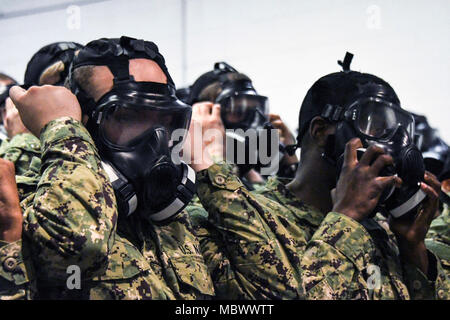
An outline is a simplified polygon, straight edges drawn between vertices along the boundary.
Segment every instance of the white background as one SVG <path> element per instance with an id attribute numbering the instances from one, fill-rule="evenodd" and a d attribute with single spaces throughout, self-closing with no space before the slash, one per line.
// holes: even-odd
<path id="1" fill-rule="evenodd" d="M 0 70 L 22 81 L 27 62 L 39 48 L 51 42 L 69 40 L 84 43 L 100 37 L 116 37 L 127 35 L 154 41 L 166 58 L 168 67 L 178 87 L 189 85 L 202 73 L 210 70 L 215 62 L 224 60 L 251 77 L 258 92 L 269 97 L 272 111 L 279 113 L 294 131 L 297 127 L 299 107 L 307 90 L 321 75 L 341 70 L 336 62 L 349 51 L 355 54 L 351 69 L 376 74 L 389 82 L 397 92 L 404 108 L 427 115 L 431 125 L 439 129 L 443 138 L 450 143 L 450 58 L 450 0 L 310 0 L 133 0 L 85 1 L 49 0 L 33 1 L 0 0 Z M 79 6 L 79 16 L 67 7 L 74 3 Z"/>

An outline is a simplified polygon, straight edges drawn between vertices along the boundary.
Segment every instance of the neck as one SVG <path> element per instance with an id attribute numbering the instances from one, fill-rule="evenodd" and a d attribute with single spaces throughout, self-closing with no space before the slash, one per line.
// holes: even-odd
<path id="1" fill-rule="evenodd" d="M 324 163 L 324 159 L 310 159 L 300 163 L 293 181 L 287 185 L 287 188 L 299 199 L 306 204 L 311 206 L 317 209 L 325 215 L 330 212 L 333 206 L 330 192 L 335 186 L 334 177 L 330 177 L 330 174 L 325 174 L 331 171 L 328 164 Z"/>

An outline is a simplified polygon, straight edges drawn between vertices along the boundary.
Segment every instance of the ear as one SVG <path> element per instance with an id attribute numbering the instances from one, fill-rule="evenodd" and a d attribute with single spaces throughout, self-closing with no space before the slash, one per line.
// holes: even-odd
<path id="1" fill-rule="evenodd" d="M 324 147 L 326 144 L 328 136 L 334 134 L 335 132 L 335 124 L 332 123 L 319 116 L 316 116 L 311 120 L 309 128 L 309 132 L 312 139 L 315 143 L 317 145 L 320 147 Z"/>

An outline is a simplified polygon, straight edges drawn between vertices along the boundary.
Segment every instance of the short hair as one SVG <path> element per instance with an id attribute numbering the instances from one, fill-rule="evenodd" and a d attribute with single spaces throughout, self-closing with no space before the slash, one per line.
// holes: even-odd
<path id="1" fill-rule="evenodd" d="M 91 96 L 91 98 L 95 96 L 95 91 L 92 84 L 92 78 L 95 65 L 86 65 L 88 66 L 83 66 L 76 68 L 73 72 L 73 81 L 75 81 L 81 89 L 85 91 L 90 98 Z"/>
<path id="2" fill-rule="evenodd" d="M 8 75 L 4 73 L 0 72 L 0 80 L 5 81 L 9 81 L 13 83 L 17 83 L 17 81 L 15 79 Z"/>
<path id="3" fill-rule="evenodd" d="M 214 102 L 221 92 L 222 92 L 223 88 L 223 82 L 222 82 L 218 80 L 209 84 L 204 88 L 201 90 L 198 96 L 198 101 L 210 101 Z M 242 80 L 251 81 L 249 77 L 242 73 L 231 72 L 225 75 L 226 80 L 233 82 L 234 81 L 238 81 Z"/>

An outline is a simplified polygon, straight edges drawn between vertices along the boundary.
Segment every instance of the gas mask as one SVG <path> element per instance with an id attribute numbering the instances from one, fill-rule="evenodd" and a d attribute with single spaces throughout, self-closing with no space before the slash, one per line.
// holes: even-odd
<path id="1" fill-rule="evenodd" d="M 400 108 L 399 104 L 393 103 L 384 87 L 377 84 L 372 84 L 364 88 L 364 92 L 345 107 L 326 105 L 321 116 L 331 121 L 337 122 L 335 135 L 328 142 L 323 155 L 325 159 L 332 161 L 337 164 L 337 176 L 338 178 L 342 167 L 345 144 L 354 137 L 359 137 L 364 147 L 358 150 L 359 160 L 368 146 L 375 145 L 384 149 L 387 154 L 391 155 L 394 161 L 394 165 L 385 167 L 379 174 L 383 176 L 398 175 L 403 181 L 401 188 L 393 187 L 384 191 L 376 209 L 384 213 L 387 212 L 395 218 L 411 218 L 416 212 L 417 207 L 427 195 L 420 189 L 420 183 L 424 178 L 424 162 L 421 153 L 413 143 L 414 131 L 414 119 L 411 114 Z"/>
<path id="2" fill-rule="evenodd" d="M 268 162 L 279 161 L 281 157 L 279 144 L 275 148 L 271 145 L 272 137 L 272 126 L 268 120 L 269 106 L 267 97 L 258 95 L 250 80 L 248 79 L 230 80 L 226 75 L 229 73 L 237 73 L 236 69 L 224 62 L 219 62 L 214 65 L 213 72 L 220 82 L 221 92 L 216 98 L 214 102 L 221 105 L 221 116 L 226 132 L 227 160 L 234 163 L 239 167 L 240 175 L 243 175 L 252 169 L 259 171 L 263 168 L 268 169 L 267 163 L 262 163 L 259 152 L 262 144 L 267 145 L 267 156 L 264 162 L 271 158 Z"/>
<path id="3" fill-rule="evenodd" d="M 104 65 L 108 66 L 115 77 L 113 88 L 95 103 L 90 102 L 91 113 L 87 126 L 93 137 L 102 159 L 104 168 L 110 178 L 116 197 L 121 216 L 128 216 L 137 210 L 155 223 L 166 221 L 180 213 L 191 200 L 195 192 L 195 171 L 179 159 L 173 159 L 172 150 L 175 146 L 183 143 L 189 127 L 191 115 L 191 106 L 185 104 L 176 97 L 174 85 L 150 82 L 135 82 L 128 69 L 128 59 L 149 55 L 151 49 L 146 46 L 149 42 L 140 42 L 134 39 L 122 37 L 120 41 L 121 50 L 119 56 L 108 60 Z M 87 102 L 87 97 L 72 80 L 71 85 L 79 100 Z M 184 135 L 176 141 L 172 141 L 172 133 L 177 129 L 184 129 Z M 156 54 L 149 57 L 154 59 Z"/>
<path id="4" fill-rule="evenodd" d="M 450 150 L 447 144 L 440 138 L 438 130 L 431 127 L 428 122 L 426 117 L 415 114 L 412 114 L 415 121 L 415 135 L 414 140 L 417 147 L 422 153 L 424 160 L 426 170 L 434 174 L 439 178 L 444 169 L 444 165 L 450 153 Z"/>

